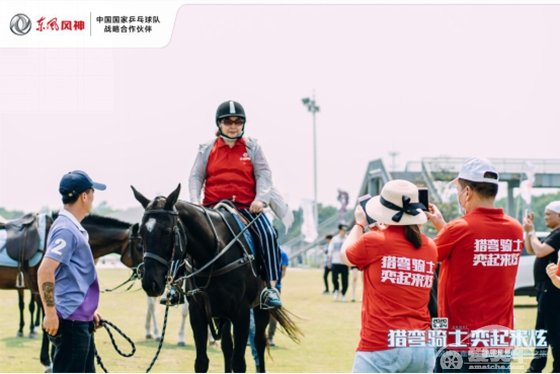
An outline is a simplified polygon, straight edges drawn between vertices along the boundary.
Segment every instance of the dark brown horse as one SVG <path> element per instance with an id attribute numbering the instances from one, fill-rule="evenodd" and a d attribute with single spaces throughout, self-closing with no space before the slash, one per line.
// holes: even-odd
<path id="1" fill-rule="evenodd" d="M 242 233 L 232 214 L 202 207 L 178 200 L 180 185 L 167 197 L 160 196 L 151 201 L 133 188 L 135 197 L 145 209 L 140 229 L 144 251 L 144 274 L 141 285 L 149 296 L 161 296 L 170 282 L 177 286 L 183 283 L 180 278 L 187 279 L 186 295 L 189 301 L 189 314 L 196 347 L 195 372 L 204 372 L 208 370 L 207 342 L 209 326 L 215 339 L 220 339 L 224 358 L 225 372 L 246 372 L 245 353 L 249 331 L 249 311 L 253 307 L 255 319 L 255 342 L 259 359 L 258 372 L 265 372 L 265 330 L 271 314 L 294 340 L 298 340 L 299 330 L 286 313 L 285 309 L 263 310 L 258 307 L 258 297 L 265 284 L 256 274 L 252 253 L 237 239 Z M 177 276 L 181 272 L 173 270 L 184 266 L 185 277 Z M 233 340 L 230 332 L 233 326 Z"/>
<path id="2" fill-rule="evenodd" d="M 120 254 L 120 259 L 123 264 L 130 268 L 138 266 L 142 261 L 142 254 L 141 241 L 138 233 L 139 225 L 127 223 L 116 219 L 95 215 L 88 215 L 81 223 L 88 233 L 93 256 L 96 259 L 111 253 Z M 15 289 L 15 281 L 17 274 L 17 268 L 4 267 L 0 267 L 0 289 Z M 38 264 L 32 268 L 28 268 L 25 273 L 26 285 L 38 297 L 37 275 Z M 48 371 L 51 363 L 49 352 L 49 342 L 45 333 L 43 335 L 40 360 Z M 57 218 L 55 213 L 53 219 Z"/>
<path id="3" fill-rule="evenodd" d="M 17 336 L 23 336 L 25 303 L 24 302 L 24 289 L 29 289 L 31 293 L 31 297 L 29 305 L 29 309 L 31 317 L 29 337 L 35 337 L 35 328 L 40 322 L 40 315 L 39 310 L 40 306 L 40 302 L 37 285 L 37 272 L 40 262 L 34 261 L 36 259 L 32 257 L 33 266 L 29 266 L 29 261 L 24 262 L 21 268 L 8 266 L 0 266 L 0 289 L 10 290 L 11 289 L 18 290 L 18 303 L 20 311 L 20 319 L 19 328 L 17 332 Z M 46 234 L 50 228 L 53 218 L 49 215 L 45 215 L 45 239 L 41 246 L 44 249 L 46 242 Z M 23 274 L 23 284 L 18 287 L 18 275 Z M 3 228 L 12 223 L 19 220 L 13 220 L 2 223 Z"/>

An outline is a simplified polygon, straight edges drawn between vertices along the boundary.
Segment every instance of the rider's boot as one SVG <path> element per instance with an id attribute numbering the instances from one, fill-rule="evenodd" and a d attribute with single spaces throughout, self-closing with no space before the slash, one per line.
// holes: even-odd
<path id="1" fill-rule="evenodd" d="M 263 289 L 260 295 L 260 309 L 274 309 L 281 308 L 282 304 L 280 298 L 280 294 L 277 289 L 272 287 L 268 285 L 269 286 Z"/>

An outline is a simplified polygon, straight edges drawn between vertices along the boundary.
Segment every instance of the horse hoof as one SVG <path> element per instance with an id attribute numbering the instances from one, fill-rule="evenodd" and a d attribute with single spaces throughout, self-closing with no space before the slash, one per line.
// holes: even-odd
<path id="1" fill-rule="evenodd" d="M 44 369 L 44 373 L 52 373 L 52 365 L 48 365 L 50 366 L 45 366 Z"/>
<path id="2" fill-rule="evenodd" d="M 37 337 L 37 333 L 33 331 L 34 332 L 30 332 L 28 336 L 28 338 L 33 339 L 35 339 Z"/>
<path id="3" fill-rule="evenodd" d="M 18 331 L 16 335 L 18 337 L 23 337 L 23 333 Z"/>
<path id="4" fill-rule="evenodd" d="M 186 343 L 182 341 L 181 341 L 176 344 L 180 347 L 185 347 L 186 345 Z"/>
<path id="5" fill-rule="evenodd" d="M 146 334 L 145 338 L 149 340 L 149 339 L 153 339 L 153 336 L 150 334 Z"/>

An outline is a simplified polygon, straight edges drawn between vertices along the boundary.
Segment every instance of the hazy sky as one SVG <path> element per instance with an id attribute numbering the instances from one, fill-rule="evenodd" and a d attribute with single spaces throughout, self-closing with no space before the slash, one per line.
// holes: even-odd
<path id="1" fill-rule="evenodd" d="M 355 199 L 369 161 L 381 157 L 390 165 L 389 151 L 398 151 L 397 168 L 404 168 L 405 162 L 443 155 L 461 157 L 559 158 L 560 114 L 560 5 L 533 6 L 523 5 L 289 5 L 181 6 L 169 46 L 161 49 L 2 49 L 0 55 L 0 206 L 34 212 L 44 206 L 59 208 L 58 182 L 65 171 L 84 169 L 95 179 L 108 185 L 107 191 L 97 193 L 97 202 L 106 201 L 115 208 L 137 206 L 129 187 L 132 183 L 148 197 L 171 192 L 179 182 L 183 184 L 182 198 L 187 198 L 187 178 L 199 144 L 212 138 L 215 130 L 214 115 L 217 105 L 228 98 L 241 102 L 247 113 L 246 135 L 258 138 L 272 167 L 274 182 L 294 206 L 303 198 L 313 198 L 312 119 L 300 99 L 315 92 L 321 111 L 317 117 L 319 201 L 336 205 L 337 188 L 345 189 Z"/>

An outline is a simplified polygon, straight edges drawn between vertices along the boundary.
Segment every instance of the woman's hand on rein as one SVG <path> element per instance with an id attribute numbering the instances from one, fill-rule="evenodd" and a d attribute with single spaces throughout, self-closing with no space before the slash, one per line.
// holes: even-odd
<path id="1" fill-rule="evenodd" d="M 262 201 L 256 200 L 252 202 L 249 208 L 249 211 L 254 214 L 257 214 L 262 212 L 264 208 L 264 204 Z"/>

